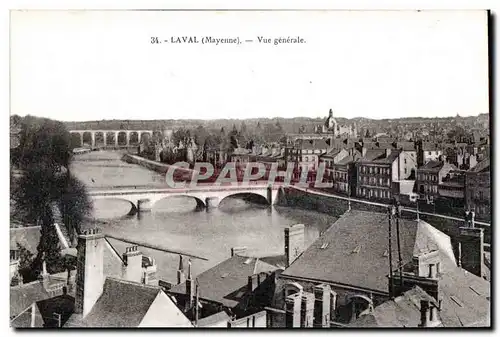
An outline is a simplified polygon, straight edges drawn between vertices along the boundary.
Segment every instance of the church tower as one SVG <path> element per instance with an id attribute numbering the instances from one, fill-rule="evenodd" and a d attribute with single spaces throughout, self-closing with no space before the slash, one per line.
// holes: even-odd
<path id="1" fill-rule="evenodd" d="M 335 119 L 333 117 L 333 111 L 334 110 L 330 109 L 328 118 L 327 118 L 323 127 L 323 132 L 326 133 L 333 132 L 335 133 L 337 127 L 337 123 Z"/>

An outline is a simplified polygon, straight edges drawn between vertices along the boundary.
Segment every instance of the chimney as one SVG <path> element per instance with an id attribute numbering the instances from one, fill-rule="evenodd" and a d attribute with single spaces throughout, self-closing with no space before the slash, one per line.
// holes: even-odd
<path id="1" fill-rule="evenodd" d="M 385 154 L 386 158 L 390 156 L 391 152 L 391 150 L 392 149 L 389 148 L 385 149 Z"/>
<path id="2" fill-rule="evenodd" d="M 420 309 L 421 317 L 419 327 L 428 327 L 431 325 L 430 322 L 430 308 L 429 301 L 427 300 L 421 300 L 420 303 Z"/>
<path id="3" fill-rule="evenodd" d="M 473 219 L 470 224 L 471 226 L 459 228 L 459 240 L 461 249 L 460 250 L 461 255 L 459 258 L 462 268 L 482 278 L 484 261 L 484 229 L 473 227 Z"/>
<path id="4" fill-rule="evenodd" d="M 365 157 L 367 152 L 367 148 L 363 145 L 362 150 L 361 148 L 362 157 Z"/>
<path id="5" fill-rule="evenodd" d="M 413 256 L 414 274 L 420 277 L 431 277 L 430 266 L 433 265 L 434 274 L 432 275 L 437 275 L 437 265 L 440 261 L 439 254 L 439 250 L 434 250 L 432 251 Z"/>
<path id="6" fill-rule="evenodd" d="M 243 256 L 246 254 L 247 248 L 248 247 L 235 247 L 231 248 L 231 257 L 236 256 L 234 255 Z"/>
<path id="7" fill-rule="evenodd" d="M 258 286 L 258 275 L 250 275 L 252 276 L 248 276 L 248 282 L 247 287 L 248 293 L 252 293 Z"/>
<path id="8" fill-rule="evenodd" d="M 47 271 L 45 258 L 44 256 L 42 263 L 42 271 L 40 275 L 41 281 L 42 279 L 42 284 L 45 290 L 48 290 L 49 286 L 49 274 Z"/>
<path id="9" fill-rule="evenodd" d="M 302 296 L 302 292 L 298 292 L 290 295 L 286 297 L 285 302 L 285 322 L 286 328 L 290 328 L 301 327 L 301 314 Z"/>
<path id="10" fill-rule="evenodd" d="M 80 314 L 84 317 L 89 313 L 93 306 L 101 295 L 103 290 L 104 278 L 103 268 L 104 236 L 97 228 L 86 231 L 82 234 L 78 236 L 77 257 L 76 291 L 75 302 L 75 313 Z"/>
<path id="11" fill-rule="evenodd" d="M 124 279 L 129 281 L 138 282 L 142 282 L 142 252 L 139 251 L 137 246 L 133 246 L 129 247 L 126 247 L 126 252 L 121 256 L 123 257 L 124 265 L 122 274 Z"/>
<path id="12" fill-rule="evenodd" d="M 315 302 L 314 309 L 314 327 L 330 327 L 330 316 L 332 308 L 331 307 L 331 287 L 326 284 L 321 284 L 314 287 Z"/>
<path id="13" fill-rule="evenodd" d="M 181 283 L 185 282 L 185 277 L 183 263 L 183 259 L 182 255 L 179 255 L 179 266 L 177 272 L 177 284 L 181 284 Z"/>
<path id="14" fill-rule="evenodd" d="M 315 297 L 313 293 L 305 292 L 302 293 L 301 310 L 301 327 L 309 328 L 313 328 L 314 316 Z"/>
<path id="15" fill-rule="evenodd" d="M 417 255 L 413 257 L 413 271 L 409 272 L 403 272 L 402 274 L 403 280 L 401 280 L 401 275 L 399 271 L 394 271 L 391 278 L 389 278 L 389 290 L 391 290 L 391 286 L 393 286 L 393 295 L 397 297 L 416 286 L 418 286 L 428 293 L 431 296 L 438 300 L 439 296 L 439 279 L 438 277 L 440 261 L 438 249 L 430 252 Z"/>
<path id="16" fill-rule="evenodd" d="M 285 243 L 285 252 L 287 267 L 304 251 L 304 237 L 305 233 L 303 224 L 298 224 L 284 229 Z"/>
<path id="17" fill-rule="evenodd" d="M 425 299 L 420 301 L 420 309 L 421 317 L 419 327 L 424 328 L 435 327 L 439 325 L 440 324 L 440 320 L 438 316 L 438 309 L 436 305 L 428 300 Z"/>
<path id="18" fill-rule="evenodd" d="M 186 311 L 192 308 L 194 304 L 195 290 L 195 283 L 193 279 L 192 280 L 191 260 L 189 260 L 188 263 L 188 273 L 186 281 L 186 294 L 187 298 L 186 303 Z"/>
<path id="19" fill-rule="evenodd" d="M 429 273 L 428 277 L 434 279 L 438 278 L 437 277 L 437 265 L 433 263 L 430 263 L 429 266 Z"/>

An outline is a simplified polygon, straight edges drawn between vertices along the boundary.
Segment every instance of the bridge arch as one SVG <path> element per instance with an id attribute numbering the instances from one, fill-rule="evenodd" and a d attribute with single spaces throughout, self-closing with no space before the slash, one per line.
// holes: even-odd
<path id="1" fill-rule="evenodd" d="M 88 131 L 85 131 L 82 136 L 83 142 L 84 145 L 91 146 L 92 144 L 92 132 Z"/>
<path id="2" fill-rule="evenodd" d="M 125 131 L 119 131 L 117 137 L 118 145 L 123 146 L 127 145 L 127 132 Z"/>
<path id="3" fill-rule="evenodd" d="M 129 145 L 138 145 L 139 143 L 139 132 L 135 131 L 131 131 L 129 135 Z"/>
<path id="4" fill-rule="evenodd" d="M 174 195 L 169 195 L 160 197 L 156 200 L 152 200 L 151 203 L 151 209 L 155 209 L 153 208 L 160 202 L 167 199 L 180 198 L 186 198 L 193 199 L 196 203 L 196 208 L 197 210 L 202 209 L 206 207 L 205 201 L 200 198 L 199 197 L 187 194 L 178 195 L 172 194 Z"/>
<path id="5" fill-rule="evenodd" d="M 93 201 L 93 202 L 95 206 L 95 202 L 110 201 L 108 200 L 114 201 L 118 201 L 123 202 L 129 205 L 130 208 L 123 214 L 114 215 L 113 218 L 117 218 L 123 216 L 136 214 L 138 211 L 137 204 L 133 201 L 126 198 L 122 198 L 118 196 L 112 196 L 114 197 L 104 198 L 98 198 L 94 200 Z"/>
<path id="6" fill-rule="evenodd" d="M 72 147 L 80 147 L 83 145 L 83 141 L 82 134 L 78 132 L 71 132 L 70 135 L 70 143 Z"/>
<path id="7" fill-rule="evenodd" d="M 105 144 L 105 136 L 104 132 L 100 131 L 96 131 L 95 134 L 95 146 L 104 146 Z"/>
<path id="8" fill-rule="evenodd" d="M 115 133 L 114 131 L 109 131 L 107 132 L 106 133 L 106 145 L 110 146 L 114 146 L 116 142 L 116 138 Z"/>
<path id="9" fill-rule="evenodd" d="M 145 144 L 149 142 L 150 142 L 152 137 L 150 132 L 144 131 L 146 132 L 142 132 L 140 138 L 140 143 Z"/>
<path id="10" fill-rule="evenodd" d="M 227 195 L 221 198 L 220 199 L 220 203 L 229 198 L 232 198 L 241 199 L 245 201 L 256 203 L 265 204 L 270 205 L 269 201 L 266 196 L 260 193 L 256 192 L 242 192 L 234 191 L 236 192 Z"/>

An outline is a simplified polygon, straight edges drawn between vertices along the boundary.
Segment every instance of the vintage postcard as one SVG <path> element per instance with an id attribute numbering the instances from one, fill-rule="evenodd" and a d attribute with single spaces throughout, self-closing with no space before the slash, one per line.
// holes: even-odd
<path id="1" fill-rule="evenodd" d="M 350 328 L 434 328 L 491 327 L 491 206 L 489 49 L 489 11 L 423 11 L 138 10 L 11 10 L 10 19 L 10 325 L 14 328 Z"/>

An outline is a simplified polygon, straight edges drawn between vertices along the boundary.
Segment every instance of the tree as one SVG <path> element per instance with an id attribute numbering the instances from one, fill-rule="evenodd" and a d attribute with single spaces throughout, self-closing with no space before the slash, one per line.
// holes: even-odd
<path id="1" fill-rule="evenodd" d="M 45 165 L 55 168 L 62 166 L 68 167 L 71 159 L 70 144 L 70 134 L 62 123 L 44 118 L 36 118 L 28 115 L 21 123 L 20 140 L 19 146 L 11 153 L 13 162 L 17 166 L 21 168 L 28 166 L 32 163 L 39 163 L 44 162 Z"/>
<path id="2" fill-rule="evenodd" d="M 191 138 L 190 132 L 189 130 L 184 128 L 181 128 L 177 130 L 172 134 L 172 139 L 174 146 L 178 146 L 178 147 L 182 144 L 184 147 L 187 146 Z"/>
<path id="3" fill-rule="evenodd" d="M 240 134 L 246 137 L 247 135 L 247 127 L 244 121 L 243 120 L 240 128 Z"/>
<path id="4" fill-rule="evenodd" d="M 84 221 L 92 212 L 92 204 L 88 196 L 86 188 L 84 184 L 73 176 L 69 174 L 69 175 L 61 180 L 60 186 L 62 194 L 58 200 L 58 206 L 61 212 L 61 215 L 71 241 L 75 242 L 77 234 L 81 232 L 81 227 Z"/>
<path id="5" fill-rule="evenodd" d="M 19 259 L 18 272 L 24 283 L 28 283 L 37 280 L 37 275 L 34 271 L 32 267 L 33 262 L 34 258 L 33 259 L 33 254 L 29 251 L 23 246 L 17 242 L 17 249 L 19 252 Z"/>
<path id="6" fill-rule="evenodd" d="M 25 222 L 41 225 L 42 230 L 37 254 L 32 265 L 34 274 L 40 272 L 42 260 L 46 261 L 48 271 L 53 272 L 62 270 L 59 242 L 54 225 L 54 212 L 57 208 L 63 215 L 63 221 L 71 238 L 80 232 L 80 224 L 89 213 L 91 204 L 83 186 L 78 180 L 71 175 L 69 170 L 71 157 L 69 150 L 70 142 L 69 134 L 62 123 L 52 120 L 30 117 L 23 121 L 21 142 L 23 146 L 16 159 L 19 167 L 22 171 L 21 177 L 17 179 L 12 189 L 11 196 L 17 209 L 22 209 Z"/>
<path id="7" fill-rule="evenodd" d="M 232 130 L 229 134 L 229 136 L 234 136 L 238 135 L 238 132 L 235 124 L 233 124 L 233 126 Z"/>

